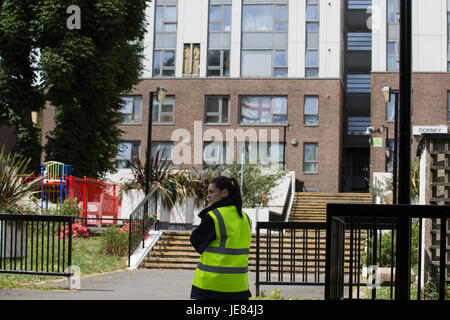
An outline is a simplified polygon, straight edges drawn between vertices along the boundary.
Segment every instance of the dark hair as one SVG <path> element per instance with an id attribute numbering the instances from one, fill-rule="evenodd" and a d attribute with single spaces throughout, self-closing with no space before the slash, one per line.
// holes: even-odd
<path id="1" fill-rule="evenodd" d="M 231 198 L 234 200 L 239 216 L 242 218 L 242 207 L 243 203 L 240 188 L 238 181 L 234 178 L 233 177 L 229 178 L 224 176 L 219 176 L 213 179 L 212 178 L 211 184 L 214 184 L 216 188 L 220 190 L 227 189 Z"/>

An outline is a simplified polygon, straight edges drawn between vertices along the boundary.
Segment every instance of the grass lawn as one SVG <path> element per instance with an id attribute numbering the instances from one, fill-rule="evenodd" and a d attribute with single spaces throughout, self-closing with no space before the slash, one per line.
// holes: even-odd
<path id="1" fill-rule="evenodd" d="M 93 236 L 88 238 L 82 238 L 74 237 L 73 241 L 72 264 L 77 266 L 80 268 L 82 277 L 87 275 L 100 273 L 111 272 L 116 270 L 125 269 L 127 266 L 127 257 L 119 257 L 102 254 L 101 249 L 101 236 Z M 26 287 L 37 288 L 36 283 L 44 281 L 49 281 L 58 279 L 58 277 L 52 276 L 44 276 L 17 274 L 0 274 L 0 287 L 13 288 Z M 46 288 L 44 287 L 38 286 L 41 288 Z"/>

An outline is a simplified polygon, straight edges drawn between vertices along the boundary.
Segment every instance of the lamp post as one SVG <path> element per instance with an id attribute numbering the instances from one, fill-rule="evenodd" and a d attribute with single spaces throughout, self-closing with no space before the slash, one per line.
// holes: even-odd
<path id="1" fill-rule="evenodd" d="M 146 158 L 145 171 L 145 196 L 147 196 L 149 192 L 149 172 L 151 157 L 151 142 L 152 136 L 151 138 L 152 132 L 152 116 L 154 92 L 150 92 L 149 99 L 148 125 L 147 140 Z M 157 101 L 162 102 L 165 98 L 167 91 L 165 88 L 158 87 L 156 92 L 157 96 Z"/>
<path id="2" fill-rule="evenodd" d="M 397 164 L 398 144 L 398 92 L 392 92 L 390 87 L 383 87 L 382 90 L 386 103 L 389 103 L 391 100 L 391 94 L 394 94 L 395 103 L 394 104 L 394 140 L 393 161 L 393 204 L 397 204 L 397 172 L 398 168 Z"/>

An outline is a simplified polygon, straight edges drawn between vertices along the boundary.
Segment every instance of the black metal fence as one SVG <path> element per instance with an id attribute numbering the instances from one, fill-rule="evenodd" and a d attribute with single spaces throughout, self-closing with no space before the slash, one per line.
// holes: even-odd
<path id="1" fill-rule="evenodd" d="M 427 284 L 432 284 L 437 291 L 434 296 L 440 300 L 444 300 L 447 294 L 446 289 L 446 249 L 447 237 L 446 222 L 449 217 L 450 207 L 446 206 L 346 204 L 327 204 L 327 233 L 326 276 L 325 299 L 396 299 L 395 290 L 405 290 L 399 287 L 395 274 L 396 266 L 397 241 L 399 237 L 398 228 L 400 219 L 410 219 L 412 235 L 409 239 L 411 272 L 407 290 L 410 294 L 410 298 L 415 300 L 430 299 L 430 294 L 426 289 Z M 440 230 L 439 237 L 434 237 L 433 244 L 437 252 L 438 263 L 432 261 L 423 246 L 423 235 L 429 234 L 424 225 L 431 220 L 440 220 Z M 350 243 L 345 243 L 345 239 L 350 239 Z M 433 269 L 437 269 L 437 273 L 433 275 Z M 349 256 L 344 255 L 347 249 Z"/>
<path id="2" fill-rule="evenodd" d="M 72 263 L 72 229 L 73 217 L 63 216 L 27 215 L 7 214 L 0 214 L 0 273 L 28 274 L 39 275 L 64 276 L 71 277 L 68 268 Z"/>
<path id="3" fill-rule="evenodd" d="M 274 222 L 258 222 L 256 228 L 256 295 L 259 295 L 260 285 L 290 285 L 325 286 L 325 247 L 326 223 L 320 223 Z"/>
<path id="4" fill-rule="evenodd" d="M 155 220 L 153 216 L 152 217 L 152 212 L 156 212 L 156 202 L 155 197 L 156 193 L 156 188 L 153 188 L 147 195 L 138 205 L 133 211 L 130 215 L 128 222 L 129 245 L 128 256 L 128 267 L 131 263 L 131 256 L 134 251 L 142 244 L 142 248 L 145 248 L 145 243 L 146 237 L 152 226 L 154 226 L 155 230 L 159 230 L 159 221 Z"/>

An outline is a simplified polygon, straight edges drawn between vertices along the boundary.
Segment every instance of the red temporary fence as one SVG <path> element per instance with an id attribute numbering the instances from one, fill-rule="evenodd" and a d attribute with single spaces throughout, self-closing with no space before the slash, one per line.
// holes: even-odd
<path id="1" fill-rule="evenodd" d="M 118 184 L 111 182 L 102 181 L 89 178 L 81 178 L 70 176 L 69 179 L 69 199 L 77 198 L 77 204 L 80 208 L 82 212 L 82 217 L 86 219 L 86 224 L 97 225 L 116 224 L 116 220 L 110 220 L 113 219 L 117 219 L 120 205 L 119 191 Z"/>

